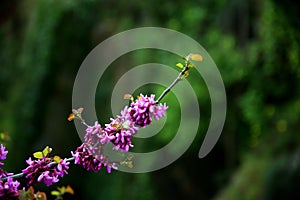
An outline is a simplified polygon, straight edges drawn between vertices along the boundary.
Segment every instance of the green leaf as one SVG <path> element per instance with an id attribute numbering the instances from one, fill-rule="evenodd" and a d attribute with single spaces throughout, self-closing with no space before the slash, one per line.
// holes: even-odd
<path id="1" fill-rule="evenodd" d="M 59 194 L 61 193 L 55 190 L 53 191 L 51 191 L 51 195 L 57 196 L 61 195 Z"/>
<path id="2" fill-rule="evenodd" d="M 33 153 L 33 156 L 38 159 L 42 159 L 43 157 L 43 153 L 41 152 L 37 152 Z"/>
<path id="3" fill-rule="evenodd" d="M 191 63 L 190 64 L 189 62 L 188 67 L 191 68 L 195 67 L 195 65 Z"/>
<path id="4" fill-rule="evenodd" d="M 57 156 L 53 156 L 55 157 L 53 158 L 56 163 L 60 163 L 61 159 L 60 157 L 56 155 Z"/>
<path id="5" fill-rule="evenodd" d="M 0 135 L 0 139 L 3 140 L 5 139 L 5 134 L 1 132 Z"/>
<path id="6" fill-rule="evenodd" d="M 43 155 L 46 156 L 50 153 L 51 153 L 52 150 L 53 149 L 48 146 L 46 146 L 43 151 Z"/>
<path id="7" fill-rule="evenodd" d="M 65 188 L 66 190 L 65 186 L 61 186 L 63 187 L 59 187 L 57 188 L 60 193 L 60 194 L 64 194 L 65 192 Z"/>
<path id="8" fill-rule="evenodd" d="M 176 66 L 182 69 L 184 67 L 182 63 L 177 63 Z"/>

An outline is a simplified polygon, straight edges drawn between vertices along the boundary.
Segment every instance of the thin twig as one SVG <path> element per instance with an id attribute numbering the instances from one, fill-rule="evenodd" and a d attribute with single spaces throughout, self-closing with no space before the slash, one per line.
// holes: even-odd
<path id="1" fill-rule="evenodd" d="M 183 75 L 184 77 L 185 71 L 186 73 L 189 69 L 188 65 L 187 64 L 179 74 L 178 76 L 172 83 L 168 88 L 166 88 L 156 101 L 156 104 L 158 104 L 168 92 L 170 92 L 171 89 L 181 80 L 182 80 Z"/>

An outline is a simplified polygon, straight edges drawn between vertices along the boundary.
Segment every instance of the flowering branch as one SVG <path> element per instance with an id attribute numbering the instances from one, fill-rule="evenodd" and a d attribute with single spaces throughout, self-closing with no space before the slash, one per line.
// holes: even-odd
<path id="1" fill-rule="evenodd" d="M 0 179 L 3 181 L 5 181 L 9 178 L 16 179 L 20 178 L 24 176 L 24 173 L 22 172 L 17 174 L 16 174 L 6 177 Z M 75 160 L 75 158 L 73 157 L 68 158 L 66 160 L 67 162 L 71 162 Z M 55 162 L 51 162 L 49 165 L 52 167 L 57 165 L 59 163 Z"/>
<path id="2" fill-rule="evenodd" d="M 195 66 L 190 62 L 193 60 L 202 61 L 202 56 L 198 54 L 190 54 L 184 58 L 185 64 L 178 63 L 176 66 L 182 69 L 177 78 L 173 81 L 169 87 L 164 90 L 156 101 L 154 93 L 149 96 L 141 94 L 135 100 L 130 94 L 123 97 L 131 100 L 130 105 L 125 107 L 116 118 L 111 118 L 109 123 L 103 127 L 96 121 L 93 126 L 87 124 L 81 115 L 83 108 L 73 109 L 71 114 L 69 115 L 68 120 L 79 119 L 86 127 L 84 141 L 75 151 L 71 151 L 72 157 L 62 159 L 58 156 L 51 157 L 47 156 L 51 153 L 52 149 L 48 146 L 42 151 L 36 152 L 32 155 L 35 159 L 30 158 L 26 160 L 27 168 L 22 170 L 22 172 L 14 175 L 5 171 L 1 168 L 4 164 L 0 162 L 0 198 L 15 199 L 19 194 L 23 194 L 25 190 L 17 191 L 20 183 L 12 180 L 25 176 L 29 180 L 27 184 L 29 186 L 37 182 L 43 182 L 48 186 L 58 182 L 60 177 L 62 177 L 68 173 L 70 162 L 80 165 L 87 170 L 92 170 L 97 173 L 102 167 L 106 167 L 107 172 L 110 173 L 112 169 L 118 170 L 116 162 L 110 161 L 108 155 L 104 155 L 104 146 L 111 142 L 114 146 L 112 150 L 124 152 L 128 152 L 130 148 L 134 148 L 130 138 L 136 134 L 138 130 L 152 124 L 152 118 L 158 120 L 165 116 L 165 112 L 168 108 L 167 103 L 161 104 L 160 102 L 167 93 L 180 81 L 188 76 L 188 70 Z M 124 160 L 117 162 L 121 165 L 126 165 L 133 168 L 132 159 L 132 155 Z M 0 160 L 5 160 L 8 152 L 1 143 L 0 150 Z M 53 193 L 53 195 L 60 196 L 65 192 L 65 188 L 63 188 Z"/>

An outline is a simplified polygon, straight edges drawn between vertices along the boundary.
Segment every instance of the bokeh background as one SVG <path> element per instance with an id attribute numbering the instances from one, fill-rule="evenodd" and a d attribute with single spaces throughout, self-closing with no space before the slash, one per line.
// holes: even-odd
<path id="1" fill-rule="evenodd" d="M 10 139 L 7 143 L 9 154 L 5 166 L 8 171 L 18 172 L 26 166 L 25 160 L 34 152 L 42 149 L 46 145 L 51 146 L 56 154 L 66 158 L 81 142 L 73 124 L 66 120 L 72 108 L 72 89 L 76 74 L 83 60 L 92 49 L 103 40 L 124 30 L 147 26 L 155 26 L 168 28 L 179 31 L 193 38 L 207 50 L 218 66 L 226 87 L 228 106 L 226 122 L 221 137 L 213 151 L 203 159 L 199 159 L 197 155 L 210 119 L 210 104 L 209 95 L 202 79 L 191 73 L 190 80 L 198 94 L 201 116 L 200 126 L 197 136 L 192 145 L 182 157 L 171 165 L 158 171 L 142 174 L 131 174 L 115 171 L 108 175 L 105 170 L 95 173 L 86 171 L 79 166 L 72 165 L 69 175 L 57 184 L 48 188 L 38 184 L 36 188 L 49 192 L 58 186 L 70 185 L 74 188 L 76 195 L 68 199 L 212 199 L 219 200 L 300 199 L 300 101 L 300 54 L 299 39 L 300 35 L 299 6 L 291 0 L 282 1 L 276 0 L 198 0 L 149 1 L 127 0 L 81 0 L 0 0 L 0 132 L 9 134 Z M 136 65 L 151 62 L 156 62 L 174 66 L 179 59 L 170 53 L 152 50 L 140 50 L 125 55 L 116 60 L 106 72 L 96 94 L 97 114 L 101 123 L 107 123 L 111 115 L 110 102 L 111 92 L 115 83 L 125 71 Z M 148 140 L 135 139 L 136 150 L 153 150 L 162 146 L 172 139 L 179 118 L 176 114 L 179 104 L 171 92 L 165 100 L 173 109 L 168 115 L 166 127 L 156 136 Z M 135 92 L 159 93 L 165 88 L 155 85 L 146 85 Z"/>

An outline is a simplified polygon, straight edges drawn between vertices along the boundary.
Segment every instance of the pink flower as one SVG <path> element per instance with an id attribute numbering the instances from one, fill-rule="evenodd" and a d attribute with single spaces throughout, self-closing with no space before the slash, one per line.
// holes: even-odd
<path id="1" fill-rule="evenodd" d="M 104 129 L 108 136 L 112 138 L 114 138 L 110 141 L 115 145 L 114 150 L 128 151 L 129 151 L 129 148 L 133 147 L 133 145 L 131 141 L 131 136 L 135 134 L 139 128 L 135 126 L 135 125 L 133 121 L 129 120 L 127 114 L 127 107 L 125 107 L 125 109 L 120 113 L 123 115 L 117 117 L 116 119 L 111 118 L 111 122 L 110 123 L 105 125 L 105 129 Z"/>
<path id="2" fill-rule="evenodd" d="M 8 152 L 3 144 L 1 144 L 0 149 L 0 160 L 5 160 L 8 153 Z M 4 165 L 1 161 L 0 164 L 0 166 L 3 166 Z"/>
<path id="3" fill-rule="evenodd" d="M 94 172 L 98 172 L 101 168 L 102 166 L 106 166 L 109 174 L 111 172 L 111 168 L 116 169 L 117 169 L 115 163 L 113 163 L 109 162 L 107 156 L 103 155 L 102 152 L 100 152 L 96 155 L 91 154 L 89 150 L 86 146 L 87 145 L 83 144 L 77 148 L 75 152 L 71 152 L 72 156 L 75 158 L 75 162 L 73 163 L 80 165 L 87 170 L 93 170 Z"/>
<path id="4" fill-rule="evenodd" d="M 101 144 L 103 145 L 110 142 L 115 137 L 110 136 L 104 131 L 102 129 L 100 124 L 96 121 L 94 125 L 95 126 L 88 126 L 87 130 L 86 128 L 86 133 L 84 139 L 86 144 L 90 144 L 88 145 L 94 147 Z"/>
<path id="5" fill-rule="evenodd" d="M 28 164 L 27 168 L 22 170 L 26 178 L 30 179 L 28 183 L 29 186 L 37 181 L 39 182 L 43 182 L 48 186 L 49 186 L 59 181 L 59 177 L 63 177 L 66 173 L 67 175 L 67 169 L 68 171 L 70 162 L 66 162 L 66 159 L 61 159 L 59 163 L 55 166 L 51 166 L 50 163 L 54 162 L 53 158 L 43 157 L 42 159 L 34 160 L 33 161 L 30 157 L 26 162 Z"/>
<path id="6" fill-rule="evenodd" d="M 157 120 L 165 116 L 165 112 L 168 108 L 165 104 L 161 104 L 157 105 L 155 99 L 154 100 L 155 96 L 153 93 L 149 98 L 147 95 L 145 97 L 143 94 L 139 94 L 141 95 L 135 101 L 131 103 L 130 107 L 128 109 L 129 115 L 131 116 L 131 120 L 137 125 L 141 127 L 144 127 L 151 124 L 152 122 L 152 117 L 154 117 L 156 121 Z"/>
<path id="7" fill-rule="evenodd" d="M 18 188 L 20 184 L 18 181 L 13 181 L 13 179 L 9 177 L 5 183 L 1 180 L 0 181 L 0 198 L 3 199 L 8 199 L 12 200 L 15 199 L 17 200 L 18 198 Z"/>
<path id="8" fill-rule="evenodd" d="M 66 174 L 68 174 L 69 164 L 71 163 L 67 162 L 67 161 L 66 157 L 65 159 L 61 159 L 56 168 L 58 170 L 56 170 L 58 175 L 61 177 L 62 177 Z"/>
<path id="9" fill-rule="evenodd" d="M 51 174 L 50 171 L 45 171 L 41 173 L 37 179 L 38 182 L 43 182 L 48 186 L 52 185 L 53 183 L 57 183 L 59 181 L 58 176 L 58 175 Z"/>

